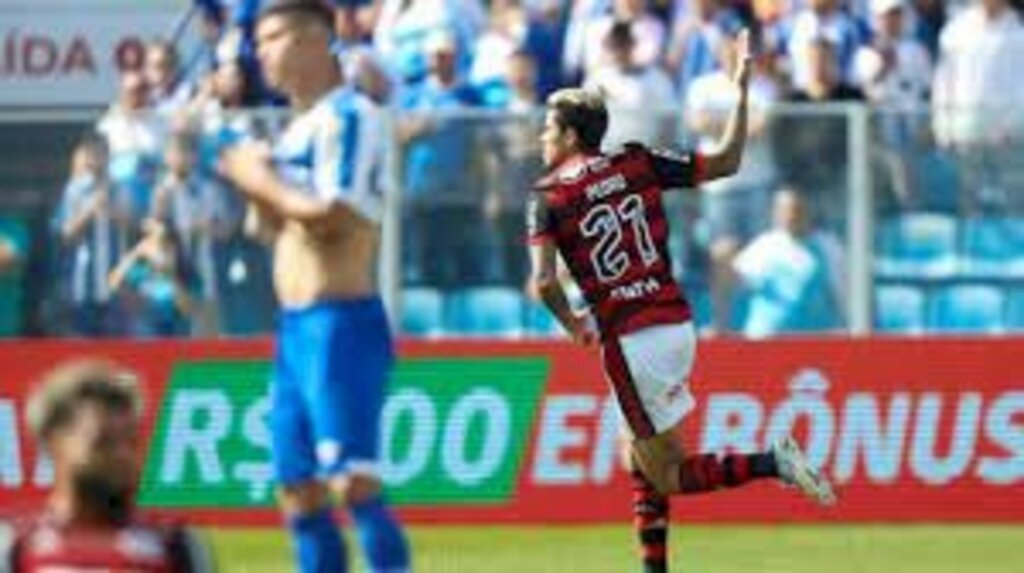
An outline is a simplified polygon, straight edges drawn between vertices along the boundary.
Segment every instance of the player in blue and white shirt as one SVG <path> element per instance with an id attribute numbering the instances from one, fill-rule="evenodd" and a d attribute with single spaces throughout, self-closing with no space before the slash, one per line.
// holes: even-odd
<path id="1" fill-rule="evenodd" d="M 281 0 L 265 4 L 256 25 L 258 54 L 270 85 L 286 94 L 297 115 L 273 150 L 250 142 L 224 152 L 221 169 L 253 206 L 253 228 L 273 244 L 275 290 L 281 306 L 275 374 L 271 391 L 272 458 L 282 506 L 292 531 L 301 572 L 346 572 L 345 548 L 329 508 L 329 493 L 337 497 L 351 513 L 371 572 L 401 573 L 409 569 L 408 545 L 402 530 L 381 499 L 377 463 L 380 415 L 393 354 L 386 314 L 374 285 L 375 255 L 379 245 L 382 202 L 374 183 L 383 155 L 382 129 L 374 103 L 342 82 L 342 74 L 330 50 L 332 11 L 317 0 Z"/>

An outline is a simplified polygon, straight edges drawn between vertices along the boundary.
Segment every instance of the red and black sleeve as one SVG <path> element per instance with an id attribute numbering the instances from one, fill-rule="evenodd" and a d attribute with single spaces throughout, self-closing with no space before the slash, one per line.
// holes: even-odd
<path id="1" fill-rule="evenodd" d="M 688 151 L 678 152 L 661 149 L 650 149 L 648 153 L 654 171 L 660 186 L 666 189 L 690 188 L 698 186 L 703 180 L 704 174 L 703 158 L 699 153 Z"/>

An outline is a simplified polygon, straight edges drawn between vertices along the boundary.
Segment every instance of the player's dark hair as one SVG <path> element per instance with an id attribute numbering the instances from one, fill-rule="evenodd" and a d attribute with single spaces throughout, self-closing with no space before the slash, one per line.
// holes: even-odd
<path id="1" fill-rule="evenodd" d="M 60 366 L 48 373 L 29 399 L 27 410 L 28 424 L 37 438 L 44 441 L 73 420 L 79 409 L 86 404 L 99 404 L 111 410 L 130 413 L 136 417 L 141 414 L 141 396 L 134 376 L 107 362 L 96 360 L 76 360 Z"/>
<path id="2" fill-rule="evenodd" d="M 607 130 L 609 120 L 608 113 L 603 97 L 599 93 L 578 88 L 570 88 L 557 91 L 550 96 L 547 101 L 548 108 L 552 111 L 556 124 L 563 130 L 573 130 L 577 135 L 581 150 L 588 152 L 598 151 Z"/>
<path id="3" fill-rule="evenodd" d="M 270 0 L 260 9 L 258 18 L 261 19 L 273 15 L 291 15 L 308 17 L 326 26 L 328 30 L 333 30 L 334 24 L 334 9 L 323 0 Z"/>

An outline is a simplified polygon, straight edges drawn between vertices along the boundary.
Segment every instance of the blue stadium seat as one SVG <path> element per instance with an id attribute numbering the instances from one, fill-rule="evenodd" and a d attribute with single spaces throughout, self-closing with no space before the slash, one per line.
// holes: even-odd
<path id="1" fill-rule="evenodd" d="M 545 337 L 564 337 L 565 333 L 558 321 L 552 313 L 540 303 L 532 301 L 527 301 L 525 311 L 525 325 L 527 334 L 534 336 Z"/>
<path id="2" fill-rule="evenodd" d="M 955 285 L 944 287 L 935 293 L 931 301 L 929 312 L 929 330 L 939 332 L 944 331 L 962 333 L 998 333 L 1005 328 L 1005 298 L 1002 291 L 995 286 L 979 284 L 970 285 Z"/>
<path id="3" fill-rule="evenodd" d="M 914 193 L 919 198 L 926 209 L 952 212 L 956 210 L 961 195 L 960 191 L 962 179 L 957 160 L 939 148 L 932 148 L 917 156 L 908 164 L 912 175 L 911 180 L 915 185 Z"/>
<path id="4" fill-rule="evenodd" d="M 916 334 L 923 332 L 925 325 L 926 299 L 922 290 L 916 287 L 905 285 L 880 285 L 875 288 L 874 311 L 874 327 L 877 332 L 886 333 Z"/>
<path id="5" fill-rule="evenodd" d="M 477 287 L 457 291 L 450 296 L 446 312 L 446 330 L 453 334 L 462 334 L 472 336 L 488 336 L 511 337 L 520 336 L 523 332 L 524 298 L 517 289 L 506 287 Z"/>
<path id="6" fill-rule="evenodd" d="M 965 274 L 974 277 L 1024 277 L 1024 219 L 1014 218 L 980 218 L 967 220 L 963 225 L 963 238 L 962 269 Z"/>
<path id="7" fill-rule="evenodd" d="M 1007 325 L 1008 329 L 1018 332 L 1024 332 L 1024 287 L 1018 287 L 1010 290 L 1007 294 Z"/>
<path id="8" fill-rule="evenodd" d="M 401 311 L 401 329 L 403 334 L 421 336 L 435 336 L 443 333 L 444 298 L 440 292 L 432 288 L 422 287 L 413 287 L 402 290 Z"/>
<path id="9" fill-rule="evenodd" d="M 952 276 L 957 271 L 956 245 L 957 241 L 957 224 L 953 216 L 929 213 L 909 213 L 881 222 L 876 238 L 877 246 L 876 270 L 881 276 L 901 278 L 940 278 Z"/>
<path id="10" fill-rule="evenodd" d="M 695 326 L 699 328 L 706 328 L 713 325 L 713 311 L 711 297 L 707 289 L 702 285 L 685 285 L 684 290 L 690 304 L 693 313 Z M 733 320 L 735 329 L 742 328 L 742 319 Z M 733 319 L 737 318 L 734 313 Z"/>

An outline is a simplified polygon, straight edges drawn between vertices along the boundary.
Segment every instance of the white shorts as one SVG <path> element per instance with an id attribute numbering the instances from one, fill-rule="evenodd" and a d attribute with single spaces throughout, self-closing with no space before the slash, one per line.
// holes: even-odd
<path id="1" fill-rule="evenodd" d="M 644 439 L 673 428 L 695 407 L 695 401 L 690 391 L 689 379 L 695 358 L 697 339 L 691 322 L 653 326 L 605 342 L 601 350 L 607 379 L 616 397 L 627 428 L 634 439 Z"/>

